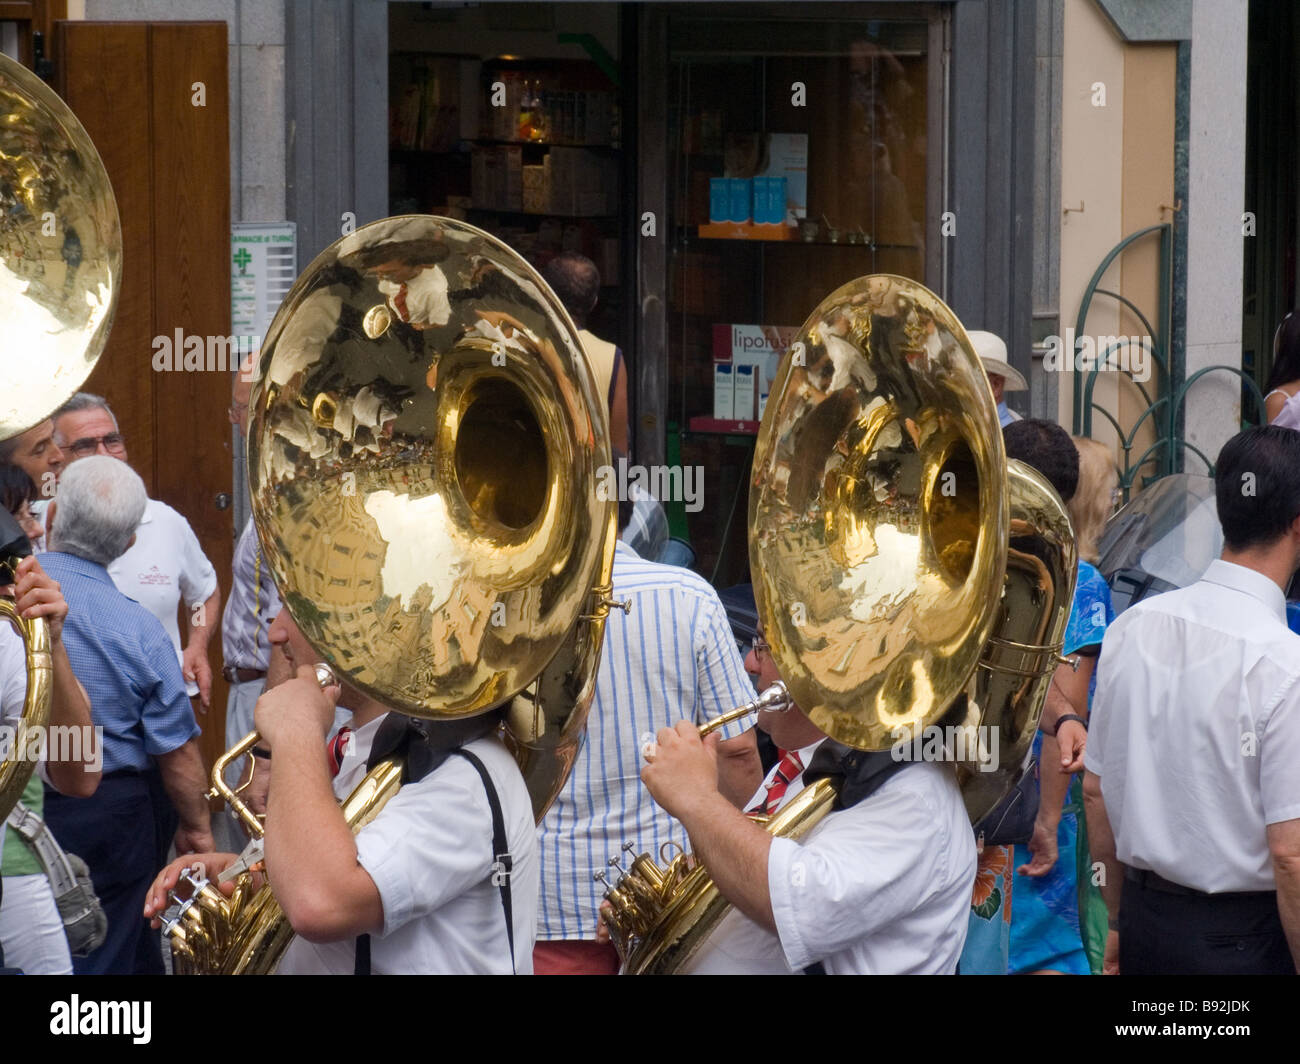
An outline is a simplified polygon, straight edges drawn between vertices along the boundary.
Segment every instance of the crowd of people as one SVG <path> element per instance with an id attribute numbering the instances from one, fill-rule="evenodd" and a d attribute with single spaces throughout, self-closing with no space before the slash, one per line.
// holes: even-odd
<path id="1" fill-rule="evenodd" d="M 516 761 L 496 733 L 506 708 L 464 721 L 417 724 L 346 681 L 321 687 L 313 648 L 278 599 L 251 523 L 240 531 L 222 626 L 228 745 L 256 726 L 262 739 L 241 771 L 258 782 L 245 796 L 267 814 L 255 885 L 264 869 L 294 935 L 279 972 L 616 974 L 621 960 L 609 933 L 607 889 L 629 841 L 641 852 L 692 851 L 732 907 L 687 968 L 696 973 L 1295 973 L 1300 957 L 1300 638 L 1286 627 L 1284 592 L 1300 564 L 1300 433 L 1276 426 L 1242 431 L 1218 455 L 1215 476 L 1224 552 L 1195 585 L 1140 601 L 1117 619 L 1097 564 L 1097 539 L 1118 502 L 1118 472 L 1109 449 L 1043 420 L 1001 414 L 1007 455 L 1038 469 L 1068 506 L 1080 557 L 1063 652 L 1047 697 L 1023 795 L 1038 811 L 1015 833 L 970 820 L 950 762 L 858 755 L 830 739 L 800 707 L 768 708 L 703 739 L 699 728 L 782 678 L 763 631 L 739 641 L 715 589 L 689 570 L 640 556 L 629 541 L 636 506 L 621 501 L 611 596 L 631 609 L 611 611 L 586 738 L 560 793 L 539 826 Z M 102 741 L 65 760 L 48 758 L 26 791 L 5 841 L 0 926 L 4 963 L 34 973 L 161 973 L 159 924 L 195 864 L 214 882 L 239 860 L 245 841 L 231 817 L 210 815 L 196 717 L 212 696 L 208 646 L 221 601 L 217 578 L 184 517 L 148 496 L 111 411 L 101 398 L 79 393 L 47 422 L 0 446 L 2 500 L 39 552 L 17 566 L 12 590 L 19 612 L 49 619 L 53 665 L 52 723 L 101 728 Z M 107 927 L 75 957 L 31 834 L 37 830 L 86 862 Z M 407 753 L 402 789 L 355 835 L 339 805 L 368 770 L 395 750 Z M 832 810 L 801 838 L 776 837 L 761 825 L 827 773 L 843 778 Z M 21 713 L 25 691 L 22 643 L 0 624 L 0 709 L 7 724 Z M 999 400 L 1022 384 L 997 336 L 972 333 Z M 558 264 L 553 282 L 585 314 L 598 288 L 580 262 Z M 626 404 L 622 354 L 607 352 L 601 384 L 608 402 Z M 236 381 L 230 418 L 242 428 L 249 398 L 247 381 Z M 179 604 L 192 620 L 184 640 L 176 622 Z"/>

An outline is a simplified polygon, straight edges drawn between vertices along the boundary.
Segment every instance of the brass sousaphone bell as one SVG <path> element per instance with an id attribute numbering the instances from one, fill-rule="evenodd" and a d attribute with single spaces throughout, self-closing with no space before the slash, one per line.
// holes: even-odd
<path id="1" fill-rule="evenodd" d="M 65 103 L 31 71 L 0 53 L 0 336 L 4 386 L 0 393 L 0 440 L 10 439 L 41 423 L 79 388 L 94 368 L 107 342 L 121 282 L 122 240 L 117 208 L 107 172 L 89 136 Z M 52 665 L 46 621 L 19 619 L 9 598 L 0 598 L 0 613 L 17 628 L 26 645 L 27 699 L 12 745 L 0 765 L 0 824 L 18 800 L 34 769 L 29 738 L 48 722 Z M 0 563 L 11 570 L 17 559 L 4 558 Z"/>
<path id="2" fill-rule="evenodd" d="M 346 683 L 399 712 L 433 721 L 472 717 L 505 705 L 504 736 L 521 768 L 539 820 L 562 786 L 577 753 L 594 689 L 607 611 L 617 526 L 615 506 L 595 489 L 600 470 L 610 464 L 607 415 L 576 330 L 556 296 L 523 258 L 486 232 L 447 218 L 403 215 L 366 225 L 321 253 L 287 295 L 265 339 L 252 392 L 247 455 L 253 514 L 265 559 L 286 607 L 317 653 Z M 230 900 L 202 885 L 181 919 L 169 928 L 178 972 L 270 972 L 293 934 L 268 889 L 252 895 L 244 876 Z M 375 815 L 400 784 L 400 767 L 388 761 L 377 767 L 344 806 L 354 831 Z M 218 760 L 212 782 L 256 836 L 263 828 L 220 778 L 225 765 L 254 745 L 255 733 Z"/>
<path id="3" fill-rule="evenodd" d="M 981 364 L 953 311 L 924 286 L 900 276 L 872 275 L 853 280 L 830 295 L 811 313 L 784 358 L 765 411 L 755 452 L 749 502 L 749 549 L 758 615 L 789 696 L 832 741 L 860 751 L 896 751 L 903 760 L 930 727 L 953 726 L 965 735 L 994 737 L 999 764 L 972 747 L 955 769 L 972 822 L 985 815 L 1020 776 L 1058 656 L 1072 598 L 1076 563 L 1070 522 L 1056 493 L 1037 472 L 1006 458 L 995 405 Z M 664 868 L 642 853 L 607 895 L 606 921 L 629 974 L 668 974 L 687 970 L 729 909 L 705 867 L 679 857 Z M 800 839 L 834 808 L 839 780 L 826 776 L 805 787 L 765 825 L 776 836 Z"/>

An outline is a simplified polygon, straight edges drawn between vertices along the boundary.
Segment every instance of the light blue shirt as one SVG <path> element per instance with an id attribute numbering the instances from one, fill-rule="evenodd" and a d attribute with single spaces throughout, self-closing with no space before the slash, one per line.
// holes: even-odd
<path id="1" fill-rule="evenodd" d="M 1011 410 L 1004 401 L 997 404 L 997 410 L 1000 422 L 1000 427 L 1004 428 L 1011 423 L 1017 421 L 1022 420 L 1022 416 Z"/>
<path id="2" fill-rule="evenodd" d="M 629 841 L 658 860 L 660 845 L 670 841 L 689 850 L 685 829 L 655 803 L 640 780 L 643 742 L 680 720 L 702 723 L 754 699 L 754 688 L 746 673 L 723 606 L 709 583 L 688 569 L 641 560 L 626 543 L 617 544 L 613 570 L 613 597 L 632 600 L 630 613 L 612 609 L 606 624 L 604 647 L 585 742 L 567 782 L 539 828 L 542 862 L 539 940 L 593 939 L 604 887 L 592 879 L 614 855 L 628 868 L 622 844 Z M 740 735 L 752 722 L 739 721 L 721 730 L 723 739 Z"/>
<path id="3" fill-rule="evenodd" d="M 141 605 L 118 591 L 105 567 L 63 552 L 47 552 L 39 557 L 42 568 L 59 583 L 70 610 L 63 626 L 63 640 L 73 671 L 86 690 L 91 703 L 93 724 L 103 728 L 103 773 L 126 769 L 147 770 L 153 757 L 172 752 L 199 733 L 174 648 L 160 621 Z"/>
<path id="4" fill-rule="evenodd" d="M 223 659 L 226 665 L 241 668 L 267 670 L 270 653 L 269 629 L 280 609 L 280 601 L 276 587 L 262 555 L 256 529 L 250 517 L 237 541 L 232 564 L 232 586 L 224 610 L 222 621 Z"/>

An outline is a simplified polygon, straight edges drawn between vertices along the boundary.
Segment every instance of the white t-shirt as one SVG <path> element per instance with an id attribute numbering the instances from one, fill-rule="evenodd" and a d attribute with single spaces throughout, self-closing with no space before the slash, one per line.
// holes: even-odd
<path id="1" fill-rule="evenodd" d="M 827 814 L 802 841 L 774 838 L 768 857 L 768 882 L 778 934 L 774 935 L 732 908 L 687 968 L 685 974 L 790 974 L 821 960 L 827 974 L 953 974 L 966 938 L 977 860 L 973 834 L 951 764 L 921 763 L 902 769 L 856 806 Z M 803 787 L 802 775 L 790 784 L 778 808 L 785 806 Z M 819 743 L 800 752 L 806 766 Z"/>
<path id="2" fill-rule="evenodd" d="M 157 500 L 149 499 L 133 545 L 107 568 L 118 590 L 138 602 L 161 621 L 176 650 L 178 662 L 182 660 L 182 646 L 178 620 L 178 608 L 182 600 L 188 609 L 206 601 L 218 587 L 216 574 L 187 520 L 171 507 Z M 215 626 L 221 622 L 219 617 L 206 618 L 206 625 Z M 196 684 L 186 684 L 191 697 L 199 692 Z"/>
<path id="3" fill-rule="evenodd" d="M 492 816 L 482 778 L 468 761 L 455 754 L 424 779 L 404 786 L 357 836 L 358 859 L 379 889 L 384 913 L 383 931 L 371 939 L 372 974 L 511 974 L 511 967 L 501 891 L 492 882 Z M 486 765 L 499 795 L 513 864 L 511 879 L 515 971 L 531 975 L 539 895 L 539 859 L 531 802 L 516 762 L 498 738 L 482 738 L 465 746 Z M 279 964 L 278 974 L 353 974 L 355 959 L 355 939 L 317 945 L 297 936 Z M 342 799 L 360 782 L 381 717 L 355 731 L 347 742 L 333 792 Z"/>
<path id="4" fill-rule="evenodd" d="M 1152 871 L 1173 882 L 1208 893 L 1274 890 L 1275 879 L 1265 826 L 1300 818 L 1300 638 L 1287 627 L 1283 592 L 1269 577 L 1243 566 L 1216 559 L 1196 584 L 1147 598 L 1127 610 L 1107 630 L 1098 665 L 1085 767 L 1098 777 L 1121 863 Z"/>

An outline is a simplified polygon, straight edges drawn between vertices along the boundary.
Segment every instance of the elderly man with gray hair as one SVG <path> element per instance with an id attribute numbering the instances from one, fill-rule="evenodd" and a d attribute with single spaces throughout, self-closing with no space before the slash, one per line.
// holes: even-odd
<path id="1" fill-rule="evenodd" d="M 108 938 L 100 948 L 73 963 L 77 974 L 163 974 L 159 937 L 141 917 L 146 891 L 160 867 L 155 822 L 180 814 L 174 841 L 179 854 L 213 850 L 197 728 L 172 643 L 155 616 L 116 588 L 107 568 L 131 546 L 148 498 L 142 481 L 124 462 L 103 455 L 72 463 L 64 472 L 47 517 L 48 552 L 40 559 L 47 572 L 59 581 L 70 609 L 62 634 L 72 666 L 90 696 L 95 724 L 103 728 L 103 777 L 96 795 L 83 800 L 47 794 L 46 819 L 60 844 L 85 859 L 108 919 Z M 156 819 L 154 803 L 169 799 L 176 810 Z"/>
<path id="2" fill-rule="evenodd" d="M 207 648 L 221 612 L 217 575 L 186 518 L 162 501 L 147 499 L 132 547 L 106 567 L 116 586 L 158 618 L 168 634 L 187 683 L 189 696 L 199 695 L 201 711 L 206 712 L 211 698 L 212 674 Z M 125 439 L 105 398 L 79 391 L 53 414 L 54 442 L 62 452 L 65 471 L 81 459 L 93 455 L 106 455 L 127 464 L 128 457 Z M 184 603 L 188 630 L 183 648 L 177 620 L 178 605 Z"/>

